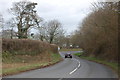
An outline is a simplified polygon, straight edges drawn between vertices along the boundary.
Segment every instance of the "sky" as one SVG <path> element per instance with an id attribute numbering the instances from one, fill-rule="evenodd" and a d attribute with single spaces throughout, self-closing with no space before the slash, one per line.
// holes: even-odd
<path id="1" fill-rule="evenodd" d="M 71 33 L 72 32 L 78 28 L 78 23 L 79 25 L 82 21 L 87 15 L 90 11 L 91 2 L 92 3 L 96 1 L 97 0 L 29 0 L 29 1 L 38 3 L 38 6 L 37 4 L 36 8 L 38 15 L 44 19 L 44 21 L 48 21 L 56 19 L 61 22 L 63 27 L 66 31 L 67 33 Z M 11 15 L 8 11 L 8 9 L 12 7 L 12 3 L 14 2 L 18 2 L 22 0 L 0 0 L 0 12 L 3 16 L 4 19 L 7 20 L 11 17 Z"/>

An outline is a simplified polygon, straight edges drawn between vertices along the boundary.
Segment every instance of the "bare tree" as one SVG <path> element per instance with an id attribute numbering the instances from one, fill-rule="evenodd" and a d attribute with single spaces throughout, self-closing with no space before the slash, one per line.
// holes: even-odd
<path id="1" fill-rule="evenodd" d="M 48 22 L 46 30 L 48 32 L 46 34 L 48 35 L 46 36 L 48 41 L 50 42 L 48 43 L 53 43 L 54 39 L 59 35 L 62 30 L 62 27 L 60 22 L 56 20 L 52 20 Z"/>
<path id="2" fill-rule="evenodd" d="M 2 14 L 0 14 L 0 30 L 2 30 L 4 26 L 4 20 Z"/>
<path id="3" fill-rule="evenodd" d="M 53 41 L 54 43 L 55 44 L 56 44 L 62 47 L 63 45 L 64 43 L 65 45 L 65 33 L 66 33 L 64 29 L 60 29 L 62 30 L 59 30 L 59 34 L 57 34 Z"/>
<path id="4" fill-rule="evenodd" d="M 73 42 L 74 44 L 77 40 L 78 41 L 80 42 L 78 43 L 80 47 L 81 47 L 85 50 L 86 54 L 86 55 L 90 55 L 103 58 L 104 60 L 107 57 L 108 60 L 116 60 L 116 62 L 118 58 L 116 57 L 118 56 L 117 51 L 117 46 L 118 38 L 117 40 L 118 35 L 117 37 L 118 29 L 117 31 L 118 27 L 118 3 L 116 2 L 101 2 L 92 4 L 93 5 L 91 13 L 85 18 L 84 19 L 82 23 L 82 24 L 78 25 L 80 26 L 79 28 L 79 32 L 74 34 L 73 39 L 74 39 Z"/>
<path id="5" fill-rule="evenodd" d="M 37 27 L 38 33 L 35 35 L 42 41 L 46 40 L 46 37 L 47 33 L 46 35 L 47 29 L 46 31 L 47 26 L 46 28 L 47 24 L 46 22 L 41 22 L 43 23 L 39 23 L 37 26 L 39 27 Z"/>
<path id="6" fill-rule="evenodd" d="M 19 1 L 21 2 L 16 2 L 14 3 L 12 8 L 10 10 L 12 14 L 13 12 L 13 16 L 14 15 L 17 22 L 18 34 L 18 38 L 27 38 L 27 33 L 28 29 L 32 27 L 33 26 L 35 26 L 38 19 L 38 17 L 36 13 L 36 10 L 34 10 L 36 5 L 37 5 L 37 3 L 26 1 Z"/>
<path id="7" fill-rule="evenodd" d="M 9 33 L 11 39 L 13 39 L 13 37 L 17 37 L 17 35 L 15 31 L 14 30 L 15 26 L 16 28 L 17 26 L 15 22 L 14 18 L 12 18 L 6 22 L 6 26 L 8 30 L 6 31 L 10 31 L 10 35 Z"/>

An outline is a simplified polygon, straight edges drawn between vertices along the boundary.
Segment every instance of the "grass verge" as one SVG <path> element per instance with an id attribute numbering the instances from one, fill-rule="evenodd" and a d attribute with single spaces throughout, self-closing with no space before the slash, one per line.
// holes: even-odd
<path id="1" fill-rule="evenodd" d="M 60 51 L 81 51 L 83 49 L 79 48 L 64 48 L 60 49 Z"/>
<path id="2" fill-rule="evenodd" d="M 120 74 L 118 74 L 118 63 L 113 62 L 109 62 L 105 60 L 100 59 L 93 57 L 82 56 L 82 54 L 80 53 L 76 53 L 73 55 L 75 55 L 83 59 L 84 59 L 96 62 L 102 64 L 103 64 L 113 69 L 119 76 Z"/>
<path id="3" fill-rule="evenodd" d="M 48 67 L 46 66 L 55 65 L 53 64 L 57 63 L 62 60 L 61 56 L 59 54 L 49 53 L 45 53 L 43 57 L 43 53 L 42 55 L 31 56 L 29 55 L 17 55 L 13 57 L 11 56 L 12 57 L 11 59 L 9 55 L 9 58 L 5 58 L 3 59 L 2 68 L 2 74 L 3 76 L 17 74 L 18 73 L 27 71 L 36 69 L 41 68 Z M 51 56 L 49 58 L 45 56 Z"/>

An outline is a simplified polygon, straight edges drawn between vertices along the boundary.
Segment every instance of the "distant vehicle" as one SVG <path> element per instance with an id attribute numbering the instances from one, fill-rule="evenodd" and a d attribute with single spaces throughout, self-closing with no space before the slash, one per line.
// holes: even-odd
<path id="1" fill-rule="evenodd" d="M 72 58 L 72 55 L 70 53 L 66 53 L 65 56 L 65 58 Z"/>

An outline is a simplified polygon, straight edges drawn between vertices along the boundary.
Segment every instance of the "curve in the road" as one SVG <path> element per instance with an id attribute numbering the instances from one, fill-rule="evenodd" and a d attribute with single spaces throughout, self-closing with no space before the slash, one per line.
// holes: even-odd
<path id="1" fill-rule="evenodd" d="M 75 59 L 72 59 L 78 62 L 78 66 L 72 71 L 68 74 L 73 74 L 76 70 L 77 72 L 77 68 L 78 70 L 81 65 L 79 60 Z"/>
<path id="2" fill-rule="evenodd" d="M 68 58 L 63 60 L 65 61 L 63 61 L 55 65 L 45 68 L 43 68 L 39 69 L 26 72 L 11 76 L 6 76 L 6 78 L 60 78 L 58 79 L 67 78 L 117 78 L 117 75 L 109 68 L 103 65 L 93 62 L 86 60 L 81 59 L 75 56 L 74 55 L 72 59 Z M 60 54 L 64 59 L 64 54 L 68 52 L 60 52 Z M 70 53 L 74 53 L 76 52 L 72 52 Z"/>

